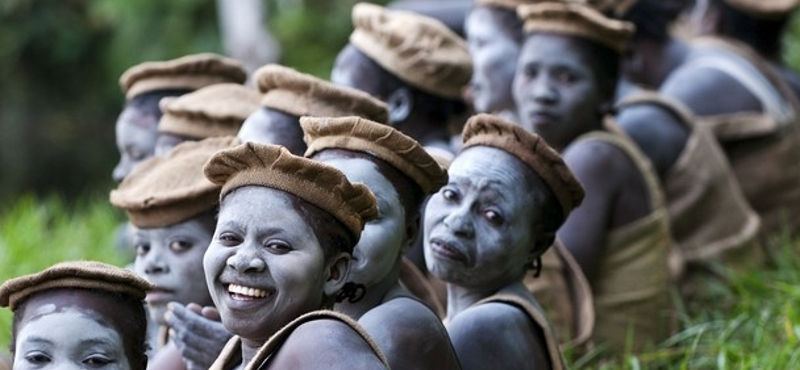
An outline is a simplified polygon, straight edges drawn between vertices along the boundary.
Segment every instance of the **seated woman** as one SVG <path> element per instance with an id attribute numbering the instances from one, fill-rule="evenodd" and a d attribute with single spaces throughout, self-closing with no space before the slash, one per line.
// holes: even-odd
<path id="1" fill-rule="evenodd" d="M 659 183 L 651 164 L 638 148 L 613 125 L 603 125 L 615 95 L 621 53 L 632 31 L 630 24 L 610 19 L 583 4 L 547 2 L 519 7 L 519 14 L 525 22 L 526 40 L 522 49 L 514 83 L 514 95 L 521 118 L 564 156 L 564 160 L 586 190 L 586 198 L 558 231 L 558 237 L 571 252 L 583 270 L 593 289 L 596 317 L 594 340 L 598 345 L 610 345 L 613 350 L 622 351 L 628 338 L 632 338 L 634 351 L 667 338 L 672 323 L 667 258 L 671 247 L 669 225 Z"/>
<path id="2" fill-rule="evenodd" d="M 271 64 L 259 68 L 253 76 L 262 95 L 260 108 L 247 117 L 238 133 L 239 139 L 243 142 L 250 141 L 265 144 L 276 144 L 284 146 L 296 155 L 302 155 L 306 149 L 299 122 L 300 116 L 327 117 L 358 116 L 382 123 L 388 123 L 388 111 L 385 103 L 359 90 L 336 85 L 313 76 L 279 65 Z"/>
<path id="3" fill-rule="evenodd" d="M 155 286 L 147 295 L 146 300 L 151 320 L 159 326 L 160 330 L 153 346 L 156 352 L 149 369 L 169 369 L 182 368 L 184 364 L 168 334 L 169 329 L 165 317 L 168 303 L 211 305 L 212 301 L 209 294 L 202 268 L 202 258 L 214 232 L 215 214 L 220 188 L 206 179 L 203 173 L 203 166 L 217 151 L 234 146 L 238 141 L 232 137 L 222 138 L 213 138 L 198 142 L 182 143 L 163 157 L 154 157 L 136 167 L 110 196 L 111 203 L 127 212 L 129 220 L 135 228 L 134 239 L 136 250 L 134 269 L 137 274 Z M 215 349 L 219 351 L 230 336 L 224 334 Z"/>
<path id="4" fill-rule="evenodd" d="M 373 338 L 384 353 L 393 369 L 459 369 L 458 363 L 445 329 L 435 312 L 413 297 L 399 279 L 404 254 L 413 244 L 418 234 L 421 206 L 426 196 L 433 193 L 447 181 L 447 173 L 416 141 L 389 126 L 357 117 L 325 118 L 302 117 L 300 121 L 308 144 L 306 156 L 336 168 L 343 172 L 351 182 L 364 183 L 378 199 L 378 216 L 366 224 L 359 241 L 354 250 L 348 282 L 359 287 L 360 294 L 335 304 L 335 310 L 356 319 Z"/>
<path id="5" fill-rule="evenodd" d="M 167 98 L 161 101 L 160 105 L 164 113 L 158 124 L 158 138 L 156 142 L 155 155 L 163 155 L 177 145 L 185 141 L 197 141 L 212 137 L 236 136 L 246 118 L 252 113 L 258 109 L 260 94 L 254 89 L 237 84 L 226 83 L 212 85 L 177 98 Z"/>
<path id="6" fill-rule="evenodd" d="M 528 268 L 541 265 L 540 256 L 554 243 L 556 231 L 573 208 L 581 202 L 583 191 L 558 154 L 539 137 L 512 123 L 491 115 L 481 114 L 470 118 L 462 134 L 465 145 L 449 167 L 449 183 L 429 199 L 425 213 L 424 232 L 425 258 L 430 272 L 447 283 L 448 304 L 446 326 L 459 359 L 464 369 L 565 369 L 555 334 L 541 308 L 522 282 Z"/>
<path id="7" fill-rule="evenodd" d="M 57 264 L 41 272 L 8 280 L 0 288 L 0 306 L 9 307 L 13 312 L 12 340 L 13 368 L 19 370 L 49 368 L 61 369 L 72 368 L 95 368 L 145 370 L 147 364 L 146 347 L 146 315 L 142 301 L 146 291 L 152 288 L 150 284 L 127 270 L 97 262 L 79 261 Z"/>
<path id="8" fill-rule="evenodd" d="M 216 370 L 240 368 L 251 369 L 318 369 L 322 367 L 338 369 L 372 369 L 389 367 L 384 356 L 358 324 L 346 316 L 322 309 L 332 307 L 337 295 L 348 296 L 353 293 L 343 292 L 349 269 L 351 254 L 365 223 L 377 215 L 376 199 L 364 185 L 351 183 L 337 169 L 292 154 L 284 147 L 248 143 L 215 154 L 205 168 L 206 176 L 214 183 L 222 186 L 217 227 L 204 259 L 206 281 L 224 326 L 235 335 L 211 367 Z"/>

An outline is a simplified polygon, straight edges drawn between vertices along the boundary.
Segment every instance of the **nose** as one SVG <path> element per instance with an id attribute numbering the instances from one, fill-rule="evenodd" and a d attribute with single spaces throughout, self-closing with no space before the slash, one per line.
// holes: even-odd
<path id="1" fill-rule="evenodd" d="M 542 103 L 551 103 L 556 101 L 557 95 L 555 90 L 548 78 L 544 76 L 541 76 L 532 81 L 532 85 L 530 91 L 531 96 L 533 100 Z"/>
<path id="2" fill-rule="evenodd" d="M 247 247 L 242 249 L 227 259 L 227 266 L 240 273 L 260 273 L 266 271 L 266 263 L 255 250 L 255 248 L 249 248 Z"/>
<path id="3" fill-rule="evenodd" d="M 119 162 L 115 167 L 112 172 L 112 178 L 115 182 L 119 183 L 124 179 L 127 174 L 129 170 L 129 163 L 125 158 L 121 158 Z"/>
<path id="4" fill-rule="evenodd" d="M 160 251 L 160 248 L 152 248 L 151 246 L 151 250 L 146 254 L 144 264 L 145 262 L 144 270 L 147 275 L 151 275 L 164 274 L 169 273 L 170 270 L 169 265 L 163 255 Z"/>
<path id="5" fill-rule="evenodd" d="M 469 217 L 469 210 L 465 207 L 461 207 L 448 215 L 448 216 L 444 218 L 443 222 L 445 226 L 459 236 L 467 238 L 472 238 L 474 235 L 474 226 Z"/>

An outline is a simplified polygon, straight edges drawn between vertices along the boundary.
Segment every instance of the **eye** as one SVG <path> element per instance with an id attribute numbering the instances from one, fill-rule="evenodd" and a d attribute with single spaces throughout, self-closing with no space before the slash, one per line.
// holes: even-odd
<path id="1" fill-rule="evenodd" d="M 174 240 L 169 243 L 169 248 L 173 251 L 177 253 L 183 252 L 188 250 L 192 248 L 193 244 L 191 242 L 184 240 Z"/>
<path id="2" fill-rule="evenodd" d="M 278 254 L 285 254 L 291 252 L 292 250 L 291 246 L 287 243 L 283 241 L 279 240 L 269 240 L 264 247 L 273 253 Z"/>
<path id="3" fill-rule="evenodd" d="M 84 359 L 83 363 L 89 367 L 94 368 L 98 368 L 106 366 L 114 362 L 113 360 L 107 357 L 100 355 L 93 355 Z"/>
<path id="4" fill-rule="evenodd" d="M 538 74 L 538 69 L 536 66 L 532 65 L 526 65 L 523 70 L 523 75 L 529 79 L 535 79 Z"/>
<path id="5" fill-rule="evenodd" d="M 452 202 L 457 202 L 459 199 L 459 195 L 455 190 L 448 188 L 446 188 L 442 190 L 442 197 L 446 200 Z"/>
<path id="6" fill-rule="evenodd" d="M 24 358 L 28 362 L 32 364 L 37 364 L 41 365 L 46 364 L 51 362 L 51 358 L 46 354 L 42 352 L 33 352 L 26 354 Z"/>
<path id="7" fill-rule="evenodd" d="M 242 240 L 240 237 L 235 234 L 228 232 L 224 232 L 219 235 L 218 240 L 221 245 L 229 247 L 235 246 L 241 244 Z"/>
<path id="8" fill-rule="evenodd" d="M 575 74 L 574 74 L 567 70 L 560 70 L 556 72 L 555 77 L 556 81 L 562 84 L 571 84 L 575 82 L 576 78 Z"/>
<path id="9" fill-rule="evenodd" d="M 497 226 L 501 225 L 504 221 L 504 218 L 497 212 L 493 210 L 488 210 L 484 212 L 484 217 L 487 221 L 493 225 Z"/>
<path id="10" fill-rule="evenodd" d="M 138 256 L 142 256 L 148 253 L 149 252 L 151 247 L 149 243 L 145 243 L 141 242 L 140 243 L 136 243 L 135 248 L 136 253 Z"/>

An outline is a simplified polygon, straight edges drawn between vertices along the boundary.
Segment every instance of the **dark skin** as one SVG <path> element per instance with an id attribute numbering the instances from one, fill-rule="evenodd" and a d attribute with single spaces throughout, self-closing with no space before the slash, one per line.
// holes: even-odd
<path id="1" fill-rule="evenodd" d="M 155 145 L 154 154 L 158 156 L 162 156 L 168 152 L 173 148 L 181 143 L 186 141 L 195 140 L 191 138 L 179 135 L 169 133 L 165 133 L 161 132 L 156 140 Z"/>
<path id="2" fill-rule="evenodd" d="M 522 121 L 528 119 L 537 132 L 561 153 L 567 165 L 584 188 L 586 194 L 581 206 L 574 210 L 559 231 L 558 236 L 572 253 L 590 281 L 597 273 L 596 268 L 609 232 L 647 215 L 652 211 L 647 186 L 637 167 L 619 148 L 597 140 L 573 142 L 580 135 L 602 128 L 602 116 L 598 113 L 613 100 L 613 91 L 603 91 L 598 78 L 602 73 L 591 54 L 572 37 L 553 34 L 533 34 L 528 36 L 522 50 L 515 79 L 515 97 Z"/>
<path id="3" fill-rule="evenodd" d="M 284 146 L 294 154 L 302 156 L 306 149 L 306 145 L 303 139 L 303 133 L 299 123 L 299 117 L 266 107 L 262 107 L 254 112 L 246 119 L 242 125 L 237 136 L 242 142 L 246 142 L 250 141 L 265 144 L 275 144 Z"/>

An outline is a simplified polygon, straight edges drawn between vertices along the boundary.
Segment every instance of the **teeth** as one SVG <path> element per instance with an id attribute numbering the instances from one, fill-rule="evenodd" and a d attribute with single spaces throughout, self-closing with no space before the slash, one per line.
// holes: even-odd
<path id="1" fill-rule="evenodd" d="M 230 284 L 228 288 L 229 293 L 233 293 L 239 295 L 250 297 L 258 298 L 262 298 L 268 296 L 268 292 L 264 290 L 253 288 L 243 286 L 235 284 Z"/>

